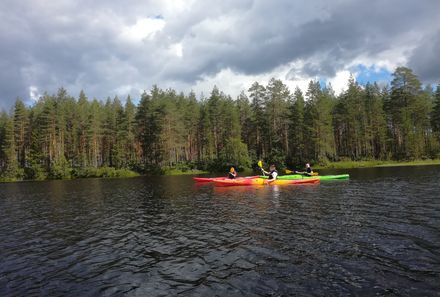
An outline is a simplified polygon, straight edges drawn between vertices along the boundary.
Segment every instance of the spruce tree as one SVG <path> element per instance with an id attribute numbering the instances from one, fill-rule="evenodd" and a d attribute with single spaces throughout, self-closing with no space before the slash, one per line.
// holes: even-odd
<path id="1" fill-rule="evenodd" d="M 14 137 L 16 152 L 17 153 L 16 157 L 19 164 L 23 169 L 26 165 L 26 159 L 28 151 L 29 141 L 29 124 L 28 113 L 27 109 L 21 99 L 17 98 L 14 107 L 13 126 L 14 124 Z"/>
<path id="2" fill-rule="evenodd" d="M 264 109 L 264 103 L 266 99 L 266 88 L 257 82 L 254 82 L 248 90 L 250 94 L 252 115 L 251 122 L 254 128 L 254 132 L 250 138 L 255 140 L 250 145 L 250 150 L 255 150 L 257 159 L 265 158 L 266 154 L 266 150 L 267 136 L 267 127 Z"/>
<path id="3" fill-rule="evenodd" d="M 417 76 L 413 73 L 411 69 L 404 67 L 398 67 L 393 74 L 393 79 L 391 83 L 390 111 L 392 122 L 392 131 L 394 142 L 394 156 L 398 159 L 410 159 L 419 158 L 425 154 L 424 147 L 424 142 L 423 127 L 428 119 L 429 111 L 426 100 L 422 93 L 421 84 Z"/>
<path id="4" fill-rule="evenodd" d="M 305 162 L 304 153 L 305 147 L 304 142 L 306 137 L 305 130 L 304 114 L 305 104 L 304 97 L 302 91 L 297 87 L 296 87 L 291 105 L 291 115 L 289 123 L 289 129 L 290 151 L 288 157 L 290 165 L 299 165 Z"/>
<path id="5" fill-rule="evenodd" d="M 431 122 L 432 128 L 434 135 L 436 138 L 438 143 L 437 146 L 436 157 L 440 157 L 440 153 L 438 150 L 440 142 L 440 84 L 438 84 L 436 90 L 434 100 L 434 104 L 432 113 L 431 114 Z"/>

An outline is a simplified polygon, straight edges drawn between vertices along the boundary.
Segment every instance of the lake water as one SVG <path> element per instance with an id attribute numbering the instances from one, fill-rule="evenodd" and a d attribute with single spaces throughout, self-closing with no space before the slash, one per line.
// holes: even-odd
<path id="1" fill-rule="evenodd" d="M 0 184 L 0 296 L 284 296 L 288 295 L 343 296 L 353 295 L 366 296 L 380 295 L 397 296 L 440 296 L 440 166 L 421 166 L 346 170 L 351 176 L 350 181 L 331 181 L 311 186 L 276 186 L 216 188 L 211 184 L 196 185 L 190 176 L 119 179 L 96 179 Z"/>

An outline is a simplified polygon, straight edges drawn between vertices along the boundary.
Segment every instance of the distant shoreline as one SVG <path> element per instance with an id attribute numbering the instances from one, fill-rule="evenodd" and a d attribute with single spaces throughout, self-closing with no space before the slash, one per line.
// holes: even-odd
<path id="1" fill-rule="evenodd" d="M 399 161 L 380 161 L 376 160 L 372 161 L 349 161 L 331 162 L 325 165 L 311 165 L 316 171 L 328 169 L 346 169 L 363 168 L 386 167 L 416 166 L 440 165 L 440 159 L 436 159 L 434 160 L 429 160 Z M 49 178 L 40 180 L 36 179 L 18 180 L 0 180 L 0 183 L 5 183 L 27 181 L 37 181 L 60 180 L 67 180 L 89 178 L 124 178 L 144 176 L 148 176 L 150 174 L 140 174 L 136 172 L 128 170 L 120 170 L 120 172 L 116 170 L 117 174 L 96 176 L 97 175 L 76 177 L 61 179 L 57 179 Z M 197 169 L 184 171 L 177 169 L 168 169 L 163 171 L 162 176 L 196 175 L 201 174 L 212 174 L 212 172 Z M 252 169 L 243 170 L 242 174 L 244 173 L 252 175 Z"/>
<path id="2" fill-rule="evenodd" d="M 435 159 L 433 160 L 425 160 L 403 161 L 381 161 L 377 160 L 367 161 L 351 161 L 331 162 L 326 165 L 316 165 L 312 167 L 315 169 L 342 169 L 361 168 L 384 167 L 414 166 L 435 165 L 440 165 L 440 159 Z"/>
<path id="3" fill-rule="evenodd" d="M 171 169 L 169 170 L 164 170 L 166 171 L 162 174 L 165 176 L 169 176 L 186 175 L 193 175 L 204 174 L 208 174 L 211 172 L 207 171 L 194 169 L 195 170 L 190 170 L 184 171 L 177 169 Z"/>
<path id="4" fill-rule="evenodd" d="M 0 178 L 0 183 L 10 183 L 32 181 L 42 181 L 65 180 L 87 179 L 90 178 L 113 179 L 124 178 L 128 178 L 146 176 L 170 176 L 189 175 L 208 174 L 211 172 L 196 169 L 183 171 L 179 169 L 169 169 L 163 170 L 162 174 L 147 173 L 143 174 L 131 170 L 125 169 L 115 169 L 111 167 L 104 167 L 100 168 L 95 168 L 93 174 L 80 176 L 71 176 L 68 178 L 50 178 L 50 177 L 38 179 L 4 179 Z"/>

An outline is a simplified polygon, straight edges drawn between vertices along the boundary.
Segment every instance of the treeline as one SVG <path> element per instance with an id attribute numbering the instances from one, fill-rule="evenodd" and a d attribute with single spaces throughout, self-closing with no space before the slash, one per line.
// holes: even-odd
<path id="1" fill-rule="evenodd" d="M 32 106 L 26 106 L 19 98 L 10 113 L 3 112 L 0 116 L 0 176 L 1 180 L 64 178 L 113 174 L 119 170 L 133 171 L 141 173 L 159 173 L 170 168 L 176 168 L 183 171 L 191 169 L 222 170 L 231 165 L 243 168 L 248 167 L 260 159 L 283 166 L 295 166 L 306 162 L 325 163 L 329 161 L 377 159 L 407 160 L 440 157 L 440 84 L 434 93 L 431 85 L 424 88 L 418 78 L 408 68 L 400 67 L 394 71 L 391 86 L 381 88 L 374 82 L 362 87 L 350 78 L 346 92 L 336 96 L 330 85 L 321 88 L 319 81 L 311 81 L 305 94 L 297 87 L 292 93 L 281 80 L 271 79 L 266 87 L 256 82 L 248 89 L 248 97 L 243 91 L 235 100 L 214 87 L 209 97 L 197 100 L 194 93 L 185 94 L 153 87 L 151 91 L 142 95 L 136 106 L 128 96 L 123 104 L 118 97 L 101 102 L 95 99 L 89 100 L 82 91 L 77 98 L 71 97 L 63 87 L 54 95 L 45 94 Z"/>

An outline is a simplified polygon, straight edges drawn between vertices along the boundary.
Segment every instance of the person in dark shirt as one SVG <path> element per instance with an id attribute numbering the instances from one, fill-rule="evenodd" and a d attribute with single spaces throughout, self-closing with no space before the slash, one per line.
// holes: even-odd
<path id="1" fill-rule="evenodd" d="M 312 176 L 313 175 L 313 171 L 309 163 L 307 163 L 306 166 L 306 175 Z"/>
<path id="2" fill-rule="evenodd" d="M 304 175 L 309 176 L 313 176 L 313 170 L 308 162 L 306 165 L 306 167 L 305 171 L 295 171 L 295 173 Z"/>

